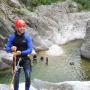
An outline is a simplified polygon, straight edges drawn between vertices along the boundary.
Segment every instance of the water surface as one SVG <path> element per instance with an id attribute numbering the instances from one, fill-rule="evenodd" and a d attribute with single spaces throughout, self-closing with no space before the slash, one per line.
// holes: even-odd
<path id="1" fill-rule="evenodd" d="M 73 41 L 67 44 L 61 46 L 59 46 L 63 48 L 64 52 L 64 54 L 60 56 L 51 56 L 47 55 L 45 51 L 39 52 L 38 54 L 38 58 L 37 63 L 33 63 L 32 61 L 32 71 L 31 78 L 33 79 L 35 78 L 40 79 L 45 81 L 54 82 L 70 81 L 75 81 L 79 80 L 81 81 L 90 80 L 90 60 L 84 59 L 86 58 L 81 58 L 80 53 L 80 47 L 83 41 L 81 40 L 77 40 Z M 12 74 L 11 73 L 8 73 L 0 75 L 0 83 L 10 83 L 12 76 Z M 22 71 L 20 79 L 21 82 L 24 81 L 24 75 Z M 41 56 L 45 57 L 44 58 L 44 59 L 42 62 L 40 59 Z M 48 65 L 46 65 L 46 57 L 48 57 Z"/>

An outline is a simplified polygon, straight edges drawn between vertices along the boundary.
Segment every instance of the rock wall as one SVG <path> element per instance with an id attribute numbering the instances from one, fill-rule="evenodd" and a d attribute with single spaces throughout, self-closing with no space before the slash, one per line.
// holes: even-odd
<path id="1" fill-rule="evenodd" d="M 14 20 L 16 17 L 19 18 L 23 19 L 27 22 L 28 26 L 26 31 L 32 36 L 33 40 L 33 45 L 35 50 L 45 50 L 50 49 L 48 48 L 54 44 L 55 44 L 59 45 L 67 43 L 72 40 L 79 39 L 83 39 L 85 36 L 86 28 L 86 24 L 87 22 L 90 18 L 90 12 L 78 12 L 78 4 L 75 3 L 75 2 L 68 0 L 64 1 L 66 2 L 59 3 L 55 3 L 51 5 L 42 5 L 37 7 L 34 12 L 30 12 L 25 6 L 23 2 L 19 2 L 18 0 L 10 0 L 3 3 L 2 1 L 1 4 L 0 9 L 3 14 L 4 14 L 3 17 L 1 16 L 5 21 L 3 21 L 3 23 L 6 22 L 7 26 L 8 24 L 9 31 L 7 32 L 14 31 L 12 25 L 14 24 Z M 6 32 L 6 28 L 5 28 L 2 30 Z M 9 36 L 9 33 L 8 34 Z"/>
<path id="2" fill-rule="evenodd" d="M 86 58 L 90 59 L 90 19 L 87 23 L 87 30 L 86 35 L 84 41 L 84 42 L 81 47 L 81 55 Z"/>

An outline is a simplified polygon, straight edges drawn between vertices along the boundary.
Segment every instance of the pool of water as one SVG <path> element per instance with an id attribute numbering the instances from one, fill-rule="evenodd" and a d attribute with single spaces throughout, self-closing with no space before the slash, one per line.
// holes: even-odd
<path id="1" fill-rule="evenodd" d="M 33 70 L 32 77 L 33 79 L 36 78 L 46 81 L 55 82 L 69 81 L 84 80 L 90 80 L 90 64 L 89 60 L 86 59 L 85 61 L 85 58 L 81 58 L 80 53 L 80 47 L 83 41 L 81 40 L 76 40 L 74 41 L 73 41 L 65 45 L 60 46 L 64 49 L 64 54 L 60 56 L 48 56 L 48 65 L 45 64 L 47 55 L 46 54 L 45 52 L 39 52 L 39 56 L 38 54 L 39 57 L 42 56 L 44 57 L 44 61 L 43 62 L 39 60 L 38 59 L 38 63 L 34 65 L 33 63 Z"/>
<path id="2" fill-rule="evenodd" d="M 38 53 L 38 58 L 36 64 L 35 62 L 33 63 L 32 61 L 32 71 L 31 78 L 34 79 L 36 78 L 39 79 L 46 81 L 53 82 L 71 81 L 81 80 L 80 81 L 90 80 L 90 60 L 84 59 L 86 58 L 81 58 L 80 53 L 80 47 L 82 43 L 82 40 L 76 40 L 74 41 L 73 41 L 67 44 L 61 46 L 59 46 L 63 48 L 64 52 L 64 54 L 60 56 L 51 56 L 47 55 L 45 51 L 39 52 Z M 8 73 L 0 75 L 0 83 L 7 83 L 11 81 L 12 75 L 11 73 Z M 22 71 L 20 80 L 21 82 L 25 80 L 24 79 L 23 73 Z M 40 59 L 41 56 L 45 57 L 44 58 L 44 59 L 42 62 Z M 46 57 L 48 57 L 48 66 L 46 63 Z"/>

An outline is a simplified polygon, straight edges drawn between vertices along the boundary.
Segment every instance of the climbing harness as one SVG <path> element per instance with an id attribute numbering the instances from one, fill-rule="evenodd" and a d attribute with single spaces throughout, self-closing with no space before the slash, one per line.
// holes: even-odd
<path id="1" fill-rule="evenodd" d="M 19 60 L 16 66 L 15 67 L 15 71 L 17 71 L 21 68 L 24 68 L 19 65 L 22 59 L 20 57 Z"/>

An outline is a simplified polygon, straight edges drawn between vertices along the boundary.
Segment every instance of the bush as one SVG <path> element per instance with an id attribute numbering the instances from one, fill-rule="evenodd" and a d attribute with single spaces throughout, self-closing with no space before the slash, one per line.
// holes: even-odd
<path id="1" fill-rule="evenodd" d="M 42 4 L 45 5 L 53 3 L 59 1 L 66 1 L 64 0 L 32 0 L 31 3 L 32 6 L 37 6 Z"/>
<path id="2" fill-rule="evenodd" d="M 82 5 L 83 8 L 82 9 L 86 10 L 90 10 L 90 0 L 72 0 Z"/>
<path id="3" fill-rule="evenodd" d="M 41 4 L 46 5 L 60 1 L 66 1 L 64 0 L 18 0 L 22 2 L 27 6 L 28 6 L 30 10 L 33 10 L 33 7 L 35 7 L 39 5 L 43 5 Z M 72 0 L 80 4 L 82 8 L 80 9 L 84 10 L 82 9 L 86 10 L 90 10 L 90 0 Z"/>

